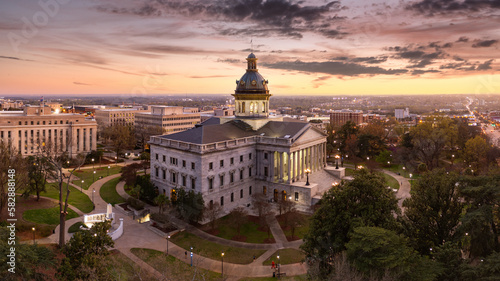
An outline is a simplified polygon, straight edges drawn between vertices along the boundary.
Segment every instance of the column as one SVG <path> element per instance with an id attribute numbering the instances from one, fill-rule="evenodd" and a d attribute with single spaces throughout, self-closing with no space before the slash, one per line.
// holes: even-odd
<path id="1" fill-rule="evenodd" d="M 288 160 L 287 158 L 288 162 L 286 163 L 288 163 L 287 167 L 288 171 L 288 178 L 287 182 L 290 183 L 292 182 L 291 177 L 292 177 L 291 168 L 292 162 L 291 157 L 291 153 L 286 154 L 288 155 Z"/>
<path id="2" fill-rule="evenodd" d="M 279 174 L 280 176 L 279 181 L 282 182 L 284 178 L 284 152 L 282 152 L 277 155 L 279 155 L 280 167 L 280 174 Z"/>
<path id="3" fill-rule="evenodd" d="M 326 167 L 326 158 L 327 154 L 326 147 L 326 143 L 324 143 L 323 146 L 323 167 Z"/>
<path id="4" fill-rule="evenodd" d="M 269 171 L 269 173 L 268 180 L 272 182 L 274 181 L 274 177 L 275 173 L 274 171 L 275 161 L 275 151 L 269 153 L 270 162 Z"/>
<path id="5" fill-rule="evenodd" d="M 304 170 L 306 169 L 305 166 L 305 149 L 302 149 L 301 152 L 301 180 L 304 176 Z"/>
<path id="6" fill-rule="evenodd" d="M 61 128 L 63 129 L 60 129 L 62 133 L 62 134 L 61 151 L 65 151 L 67 147 L 66 139 L 66 135 L 67 129 Z"/>

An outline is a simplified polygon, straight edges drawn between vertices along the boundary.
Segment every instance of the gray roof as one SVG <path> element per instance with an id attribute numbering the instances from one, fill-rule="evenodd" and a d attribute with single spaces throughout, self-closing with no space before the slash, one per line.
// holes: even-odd
<path id="1" fill-rule="evenodd" d="M 234 120 L 223 124 L 207 125 L 199 126 L 185 131 L 173 134 L 160 136 L 161 137 L 167 139 L 197 144 L 206 144 L 253 136 L 260 135 L 273 138 L 283 138 L 288 135 L 290 137 L 294 136 L 306 127 L 311 125 L 305 122 L 292 122 L 270 121 L 264 126 L 255 132 L 249 125 L 239 120 Z"/>

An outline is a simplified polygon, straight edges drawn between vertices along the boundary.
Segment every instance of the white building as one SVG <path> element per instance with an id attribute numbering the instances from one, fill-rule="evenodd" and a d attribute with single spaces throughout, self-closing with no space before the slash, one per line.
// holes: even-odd
<path id="1" fill-rule="evenodd" d="M 150 126 L 162 127 L 164 133 L 169 134 L 186 130 L 191 128 L 200 122 L 200 114 L 198 108 L 184 108 L 181 106 L 152 106 L 151 112 L 139 112 L 135 114 L 135 128 L 144 128 Z"/>
<path id="2" fill-rule="evenodd" d="M 269 97 L 268 82 L 257 72 L 257 57 L 251 54 L 247 57 L 248 67 L 245 74 L 237 82 L 237 86 L 234 94 L 236 107 L 235 116 L 212 118 L 190 130 L 174 134 L 151 137 L 151 178 L 161 193 L 169 195 L 175 201 L 176 190 L 182 188 L 202 193 L 207 206 L 218 201 L 226 213 L 238 206 L 249 206 L 252 193 L 262 193 L 274 201 L 283 200 L 291 200 L 305 206 L 311 205 L 320 188 L 316 182 L 306 186 L 306 169 L 310 169 L 312 174 L 326 166 L 326 135 L 318 129 L 305 122 L 286 122 L 281 118 L 269 118 Z"/>
<path id="3" fill-rule="evenodd" d="M 410 117 L 409 108 L 405 108 L 407 109 L 395 109 L 395 118 L 399 120 L 402 119 L 404 119 Z"/>

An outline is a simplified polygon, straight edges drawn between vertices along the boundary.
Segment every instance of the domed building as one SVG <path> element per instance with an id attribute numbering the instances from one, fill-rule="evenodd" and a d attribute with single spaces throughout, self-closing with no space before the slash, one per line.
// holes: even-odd
<path id="1" fill-rule="evenodd" d="M 295 120 L 284 121 L 282 117 L 269 118 L 269 103 L 271 95 L 268 88 L 268 81 L 257 71 L 257 57 L 252 53 L 247 58 L 247 68 L 245 74 L 238 80 L 234 94 L 235 100 L 235 116 L 227 117 L 213 117 L 192 129 L 174 134 L 151 137 L 150 143 L 151 153 L 151 179 L 161 192 L 174 200 L 179 189 L 193 190 L 202 194 L 205 202 L 209 208 L 216 203 L 223 207 L 223 213 L 227 213 L 236 207 L 243 206 L 251 211 L 251 196 L 256 193 L 263 193 L 270 201 L 291 200 L 304 210 L 319 200 L 323 192 L 330 188 L 334 178 L 326 185 L 307 181 L 309 173 L 323 179 L 330 175 L 323 170 L 326 166 L 326 134 L 308 123 Z"/>

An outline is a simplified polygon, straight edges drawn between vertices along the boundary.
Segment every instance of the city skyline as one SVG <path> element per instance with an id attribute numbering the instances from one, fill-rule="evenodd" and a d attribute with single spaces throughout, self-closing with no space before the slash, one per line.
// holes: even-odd
<path id="1" fill-rule="evenodd" d="M 116 94 L 145 96 L 163 94 L 233 94 L 235 86 L 234 81 L 240 78 L 246 67 L 245 57 L 253 51 L 259 59 L 257 68 L 269 82 L 272 95 L 311 95 L 464 94 L 500 94 L 499 54 L 499 5 L 497 1 L 377 1 L 287 1 L 283 0 L 263 1 L 253 0 L 231 1 L 92 1 L 46 0 L 38 1 L 0 2 L 0 33 L 3 38 L 0 48 L 0 71 L 1 95 L 78 95 Z"/>

